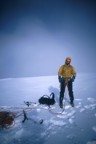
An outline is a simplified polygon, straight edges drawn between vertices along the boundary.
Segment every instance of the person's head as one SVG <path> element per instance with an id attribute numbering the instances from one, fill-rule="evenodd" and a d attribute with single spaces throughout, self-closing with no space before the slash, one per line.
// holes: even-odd
<path id="1" fill-rule="evenodd" d="M 65 60 L 65 64 L 68 65 L 70 65 L 71 61 L 71 58 L 69 57 L 68 56 Z"/>

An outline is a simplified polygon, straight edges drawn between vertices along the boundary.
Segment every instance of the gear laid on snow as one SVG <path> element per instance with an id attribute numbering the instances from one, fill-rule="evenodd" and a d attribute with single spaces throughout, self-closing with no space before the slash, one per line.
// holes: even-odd
<path id="1" fill-rule="evenodd" d="M 0 127 L 3 128 L 8 128 L 12 125 L 14 124 L 14 113 L 9 112 L 5 111 L 1 111 L 0 114 Z"/>
<path id="2" fill-rule="evenodd" d="M 40 120 L 39 122 L 32 119 L 33 118 L 28 118 L 26 112 L 30 111 L 31 110 L 33 109 L 31 108 L 26 108 L 24 109 L 22 110 L 24 111 L 16 112 L 9 112 L 8 110 L 4 111 L 6 110 L 2 111 L 0 111 L 0 128 L 8 128 L 12 127 L 15 123 L 15 118 L 19 118 L 18 117 L 23 115 L 24 116 L 24 120 L 23 118 L 22 123 L 24 123 L 26 119 L 27 120 L 31 120 L 35 123 L 37 123 L 42 124 L 43 122 L 43 120 Z"/>
<path id="3" fill-rule="evenodd" d="M 53 92 L 49 95 L 51 96 L 45 95 L 43 95 L 39 100 L 40 105 L 41 104 L 45 104 L 49 106 L 52 105 L 56 104 L 55 103 L 55 94 Z"/>
<path id="4" fill-rule="evenodd" d="M 24 101 L 24 102 L 28 107 L 33 104 L 37 104 L 34 102 Z"/>
<path id="5" fill-rule="evenodd" d="M 24 123 L 26 119 L 27 121 L 28 119 L 28 118 L 25 111 L 23 109 L 24 119 L 22 122 Z"/>

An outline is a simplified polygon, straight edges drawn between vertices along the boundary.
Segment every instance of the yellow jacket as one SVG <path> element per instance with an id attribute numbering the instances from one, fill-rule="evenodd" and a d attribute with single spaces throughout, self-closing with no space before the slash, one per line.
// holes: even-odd
<path id="1" fill-rule="evenodd" d="M 58 72 L 58 76 L 61 76 L 65 78 L 71 78 L 72 76 L 76 76 L 76 73 L 74 67 L 72 65 L 68 65 L 64 64 L 66 65 L 62 65 L 60 68 Z"/>

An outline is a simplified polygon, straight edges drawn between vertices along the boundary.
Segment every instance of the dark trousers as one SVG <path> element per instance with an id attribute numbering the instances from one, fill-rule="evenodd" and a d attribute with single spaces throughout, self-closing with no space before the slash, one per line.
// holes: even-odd
<path id="1" fill-rule="evenodd" d="M 62 103 L 64 97 L 65 89 L 66 85 L 68 88 L 69 95 L 70 101 L 71 102 L 75 101 L 74 100 L 73 89 L 73 84 L 71 80 L 67 82 L 67 85 L 66 82 L 64 81 L 62 81 L 60 87 L 60 93 L 59 102 Z"/>

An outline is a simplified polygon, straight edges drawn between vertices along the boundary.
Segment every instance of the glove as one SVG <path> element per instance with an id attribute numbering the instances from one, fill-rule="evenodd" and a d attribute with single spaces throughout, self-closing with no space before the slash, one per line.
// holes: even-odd
<path id="1" fill-rule="evenodd" d="M 73 81 L 74 83 L 75 77 L 74 75 L 71 79 L 72 83 Z"/>
<path id="2" fill-rule="evenodd" d="M 58 79 L 60 83 L 64 82 L 65 80 L 66 79 L 60 76 L 58 76 Z"/>
<path id="3" fill-rule="evenodd" d="M 58 76 L 58 79 L 61 84 L 62 80 L 61 76 Z"/>

